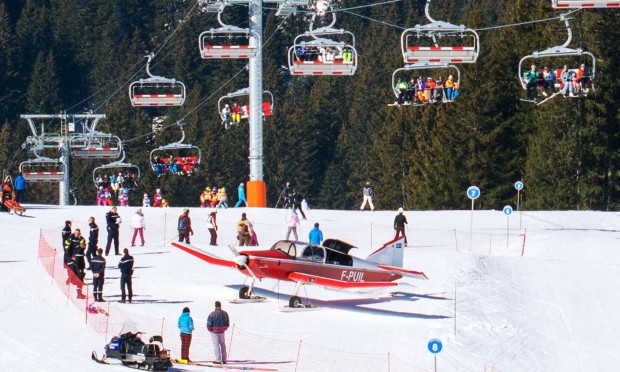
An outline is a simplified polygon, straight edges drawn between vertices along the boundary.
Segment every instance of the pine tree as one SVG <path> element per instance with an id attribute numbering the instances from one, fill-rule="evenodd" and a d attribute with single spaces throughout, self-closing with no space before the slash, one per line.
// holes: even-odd
<path id="1" fill-rule="evenodd" d="M 60 93 L 58 88 L 59 84 L 56 73 L 56 64 L 52 52 L 47 53 L 41 52 L 37 57 L 33 70 L 31 82 L 27 92 L 27 97 L 26 110 L 31 113 L 57 113 L 61 108 Z"/>

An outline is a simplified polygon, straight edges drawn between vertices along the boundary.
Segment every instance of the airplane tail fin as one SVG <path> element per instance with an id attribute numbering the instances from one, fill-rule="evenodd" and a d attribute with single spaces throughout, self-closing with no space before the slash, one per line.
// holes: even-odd
<path id="1" fill-rule="evenodd" d="M 384 265 L 401 268 L 403 267 L 404 248 L 405 246 L 404 241 L 404 237 L 400 237 L 386 243 L 381 247 L 367 257 L 367 260 L 376 263 L 380 265 Z"/>

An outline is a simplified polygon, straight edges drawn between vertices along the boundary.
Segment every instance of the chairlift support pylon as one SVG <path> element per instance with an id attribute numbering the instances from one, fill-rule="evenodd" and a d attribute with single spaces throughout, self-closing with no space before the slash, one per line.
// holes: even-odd
<path id="1" fill-rule="evenodd" d="M 194 166 L 193 171 L 195 172 L 201 162 L 202 153 L 200 148 L 191 144 L 187 144 L 183 143 L 185 138 L 185 133 L 183 128 L 184 124 L 180 122 L 176 122 L 182 132 L 182 136 L 180 140 L 151 150 L 149 157 L 150 164 L 152 170 L 157 172 L 156 167 L 157 163 L 154 162 L 154 157 L 157 156 L 161 152 L 163 156 L 166 152 L 183 151 L 193 153 L 196 155 L 184 156 L 193 158 L 193 162 Z"/>
<path id="2" fill-rule="evenodd" d="M 223 23 L 221 16 L 227 4 L 223 3 L 219 6 L 217 18 L 221 27 L 217 28 L 212 28 L 208 31 L 203 32 L 198 36 L 199 48 L 202 59 L 246 59 L 255 57 L 258 51 L 259 45 L 251 45 L 250 40 L 251 31 L 247 28 L 242 28 L 235 26 L 227 25 Z M 218 39 L 225 40 L 229 38 L 238 41 L 246 41 L 246 43 L 238 43 L 219 45 L 214 44 Z M 259 35 L 254 35 L 256 40 L 260 40 Z"/>
<path id="3" fill-rule="evenodd" d="M 288 56 L 289 70 L 292 75 L 326 75 L 347 76 L 354 75 L 357 67 L 358 59 L 358 53 L 355 47 L 355 38 L 354 34 L 343 29 L 336 29 L 332 28 L 336 21 L 336 17 L 335 13 L 331 13 L 333 18 L 330 25 L 313 30 L 313 24 L 317 14 L 315 12 L 310 23 L 310 29 L 303 34 L 299 35 L 295 38 L 294 43 L 288 50 Z M 352 41 L 350 44 L 343 41 L 335 41 L 324 36 L 345 35 L 350 36 Z M 314 54 L 306 54 L 307 59 L 302 59 L 298 53 L 300 51 L 309 51 Z M 299 39 L 312 37 L 312 39 L 306 42 Z"/>
<path id="4" fill-rule="evenodd" d="M 120 160 L 109 163 L 96 167 L 93 171 L 93 183 L 97 189 L 97 176 L 101 175 L 101 171 L 105 170 L 114 174 L 120 171 L 127 170 L 131 170 L 130 174 L 131 173 L 137 174 L 137 176 L 134 180 L 135 183 L 139 182 L 141 175 L 139 167 L 133 164 L 123 162 L 125 158 L 125 153 L 123 150 L 122 154 L 122 158 Z"/>
<path id="5" fill-rule="evenodd" d="M 243 88 L 235 92 L 229 93 L 218 100 L 218 112 L 223 120 L 226 119 L 222 113 L 223 107 L 223 101 L 231 99 L 237 97 L 249 96 L 249 88 Z M 274 98 L 273 94 L 269 91 L 265 90 L 262 95 L 267 95 L 270 97 L 268 101 L 262 101 L 262 112 L 263 116 L 270 116 L 273 114 L 274 104 Z M 248 119 L 251 114 L 251 107 L 248 105 L 242 105 L 241 108 L 241 119 Z"/>
<path id="6" fill-rule="evenodd" d="M 159 107 L 182 106 L 186 98 L 186 86 L 181 82 L 173 79 L 152 75 L 149 68 L 152 58 L 154 58 L 154 54 L 147 55 L 146 71 L 149 76 L 149 78 L 139 80 L 131 83 L 129 87 L 129 95 L 131 103 L 133 107 Z"/>
<path id="7" fill-rule="evenodd" d="M 531 54 L 524 57 L 520 61 L 519 65 L 518 78 L 521 85 L 524 90 L 527 90 L 527 83 L 523 77 L 523 68 L 524 62 L 529 59 L 533 59 L 555 57 L 578 56 L 586 55 L 590 57 L 592 61 L 591 66 L 591 72 L 590 79 L 592 83 L 592 87 L 594 87 L 594 81 L 596 70 L 596 58 L 592 53 L 585 51 L 580 48 L 574 49 L 568 47 L 572 39 L 572 31 L 569 22 L 568 14 L 564 14 L 560 17 L 564 22 L 567 29 L 568 37 L 564 44 L 556 46 L 540 51 L 536 51 Z"/>
<path id="8" fill-rule="evenodd" d="M 41 157 L 37 156 L 37 158 L 28 160 L 20 163 L 19 168 L 20 174 L 21 172 L 27 182 L 33 183 L 48 182 L 60 182 L 64 180 L 64 164 L 58 159 L 54 159 L 46 157 Z M 39 170 L 44 167 L 46 169 Z"/>
<path id="9" fill-rule="evenodd" d="M 554 9 L 582 9 L 599 8 L 603 8 L 620 9 L 620 1 L 610 0 L 552 0 L 552 5 Z"/>
<path id="10" fill-rule="evenodd" d="M 454 80 L 460 88 L 460 79 L 461 75 L 460 70 L 456 65 L 444 62 L 442 63 L 422 63 L 408 64 L 401 68 L 395 70 L 392 75 L 392 89 L 397 99 L 400 93 L 397 87 L 397 83 L 398 75 L 403 72 L 423 70 L 440 69 L 448 69 L 453 68 L 456 72 L 456 79 Z M 423 103 L 415 103 L 411 106 L 421 106 L 427 104 L 427 102 Z"/>
<path id="11" fill-rule="evenodd" d="M 463 25 L 455 25 L 447 22 L 434 20 L 430 15 L 429 8 L 431 0 L 427 0 L 425 8 L 425 14 L 430 23 L 423 25 L 416 25 L 415 27 L 404 30 L 401 36 L 401 47 L 404 63 L 408 64 L 422 62 L 438 63 L 442 62 L 453 63 L 475 63 L 479 55 L 480 42 L 479 37 L 476 31 Z M 453 45 L 457 43 L 443 44 L 441 38 L 459 38 L 464 41 L 458 45 Z M 422 38 L 426 39 L 427 43 L 419 43 Z M 422 44 L 433 44 L 431 45 L 420 45 Z M 471 42 L 467 43 L 468 38 Z"/>

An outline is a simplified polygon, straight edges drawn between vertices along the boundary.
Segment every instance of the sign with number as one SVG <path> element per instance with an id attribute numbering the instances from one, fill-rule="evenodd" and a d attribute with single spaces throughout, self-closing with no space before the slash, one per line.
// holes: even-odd
<path id="1" fill-rule="evenodd" d="M 470 199 L 474 200 L 478 198 L 480 195 L 480 190 L 478 187 L 474 186 L 470 186 L 467 190 L 467 195 Z"/>
<path id="2" fill-rule="evenodd" d="M 510 205 L 506 205 L 503 209 L 503 213 L 508 216 L 513 212 L 513 208 Z"/>
<path id="3" fill-rule="evenodd" d="M 435 354 L 439 353 L 442 349 L 442 342 L 438 339 L 431 339 L 428 344 L 428 348 L 431 353 Z"/>
<path id="4" fill-rule="evenodd" d="M 516 190 L 522 190 L 524 186 L 523 182 L 519 181 L 515 182 L 514 186 Z"/>

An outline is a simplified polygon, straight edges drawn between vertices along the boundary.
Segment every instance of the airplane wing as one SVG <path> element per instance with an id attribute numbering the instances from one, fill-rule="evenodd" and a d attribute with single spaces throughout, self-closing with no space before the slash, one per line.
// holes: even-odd
<path id="1" fill-rule="evenodd" d="M 235 269 L 239 266 L 233 261 L 225 260 L 207 252 L 195 246 L 189 244 L 174 242 L 172 244 L 173 246 L 182 250 L 211 264 L 217 265 Z"/>
<path id="2" fill-rule="evenodd" d="M 351 282 L 328 278 L 296 272 L 292 272 L 287 277 L 292 281 L 297 281 L 309 284 L 313 284 L 336 288 L 349 289 L 364 288 L 387 287 L 399 285 L 395 282 Z"/>
<path id="3" fill-rule="evenodd" d="M 403 276 L 410 277 L 418 279 L 428 280 L 428 277 L 422 272 L 407 270 L 402 268 L 379 264 L 378 267 L 382 269 L 386 270 L 399 274 Z"/>

